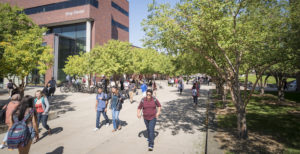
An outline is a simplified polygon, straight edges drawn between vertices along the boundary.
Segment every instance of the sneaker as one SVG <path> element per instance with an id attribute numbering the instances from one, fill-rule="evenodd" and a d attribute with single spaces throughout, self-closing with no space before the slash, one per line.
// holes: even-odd
<path id="1" fill-rule="evenodd" d="M 5 149 L 3 148 L 8 147 L 4 144 L 1 144 L 0 147 L 0 149 Z"/>
<path id="2" fill-rule="evenodd" d="M 109 127 L 110 124 L 108 123 L 106 123 L 106 127 Z"/>
<path id="3" fill-rule="evenodd" d="M 94 131 L 100 130 L 99 129 L 99 128 L 95 128 Z"/>
<path id="4" fill-rule="evenodd" d="M 148 150 L 149 151 L 153 151 L 153 147 L 149 147 Z"/>

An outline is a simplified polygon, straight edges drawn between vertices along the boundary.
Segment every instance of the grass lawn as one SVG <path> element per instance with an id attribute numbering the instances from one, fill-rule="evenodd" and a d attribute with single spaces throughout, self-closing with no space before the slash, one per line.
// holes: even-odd
<path id="1" fill-rule="evenodd" d="M 277 93 L 267 94 L 263 96 L 258 95 L 254 95 L 251 100 L 247 107 L 247 125 L 249 132 L 253 132 L 258 134 L 262 136 L 270 136 L 274 140 L 279 143 L 283 145 L 283 153 L 300 153 L 300 93 L 292 92 L 286 93 L 286 103 L 278 104 L 276 103 L 277 99 Z M 226 114 L 220 114 L 217 116 L 218 122 L 218 127 L 225 130 L 232 130 L 236 128 L 236 122 L 237 118 L 234 112 Z M 217 102 L 216 105 L 217 108 L 222 106 L 221 102 Z M 233 108 L 233 104 L 229 103 L 227 106 L 230 108 Z M 268 153 L 267 151 L 264 152 Z"/>
<path id="2" fill-rule="evenodd" d="M 253 74 L 249 74 L 248 79 L 248 81 L 253 83 L 254 84 L 256 80 L 256 76 Z M 274 77 L 272 76 L 270 76 L 267 81 L 267 84 L 276 84 L 276 81 Z M 288 78 L 287 81 L 288 82 L 295 80 L 297 79 L 295 78 Z M 244 81 L 245 79 L 245 77 L 240 77 L 240 81 Z M 266 77 L 266 75 L 263 75 L 263 82 Z"/>

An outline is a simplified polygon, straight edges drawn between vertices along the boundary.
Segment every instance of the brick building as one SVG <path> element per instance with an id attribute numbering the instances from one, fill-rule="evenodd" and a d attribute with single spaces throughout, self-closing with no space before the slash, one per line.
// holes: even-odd
<path id="1" fill-rule="evenodd" d="M 25 13 L 30 16 L 35 23 L 41 26 L 46 27 L 49 29 L 44 38 L 44 45 L 48 45 L 53 48 L 54 60 L 54 64 L 52 68 L 48 70 L 45 76 L 41 76 L 37 74 L 37 70 L 33 70 L 31 74 L 27 79 L 28 84 L 34 82 L 42 85 L 53 77 L 57 80 L 64 81 L 66 76 L 62 70 L 65 64 L 66 58 L 70 55 L 78 54 L 80 51 L 88 52 L 97 45 L 101 45 L 111 39 L 115 39 L 123 41 L 129 41 L 129 2 L 126 0 L 0 0 L 1 3 L 9 3 L 23 8 Z"/>

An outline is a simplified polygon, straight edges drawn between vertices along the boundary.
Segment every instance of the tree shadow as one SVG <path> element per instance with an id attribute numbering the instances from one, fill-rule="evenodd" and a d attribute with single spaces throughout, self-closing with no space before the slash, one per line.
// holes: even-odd
<path id="1" fill-rule="evenodd" d="M 72 104 L 72 103 L 68 101 L 63 101 L 69 96 L 67 95 L 62 94 L 60 95 L 56 95 L 52 98 L 51 98 L 49 102 L 50 102 L 50 110 L 56 112 L 56 116 L 57 115 L 63 114 L 69 111 L 75 111 L 75 107 L 70 105 Z"/>
<path id="2" fill-rule="evenodd" d="M 161 116 L 157 119 L 158 125 L 157 123 L 158 129 L 156 130 L 161 130 L 166 131 L 164 130 L 169 129 L 172 131 L 172 135 L 177 135 L 181 130 L 185 133 L 193 134 L 197 131 L 205 131 L 205 122 L 206 116 L 204 111 L 201 112 L 199 109 L 205 108 L 205 100 L 201 99 L 198 100 L 198 107 L 195 107 L 192 98 L 188 99 L 179 99 L 167 102 L 162 108 Z"/>
<path id="3" fill-rule="evenodd" d="M 52 136 L 53 135 L 58 134 L 63 131 L 63 127 L 57 127 L 53 129 L 51 129 Z M 38 141 L 40 141 L 44 138 L 49 135 L 48 132 L 44 132 L 42 135 L 42 137 L 40 137 Z"/>
<path id="4" fill-rule="evenodd" d="M 51 152 L 45 153 L 48 154 L 63 154 L 64 148 L 65 147 L 61 146 L 57 148 Z"/>
<path id="5" fill-rule="evenodd" d="M 142 134 L 144 138 L 148 138 L 148 135 L 147 130 L 144 130 L 138 133 L 138 137 L 142 137 Z M 159 134 L 159 132 L 155 131 L 154 132 L 154 138 L 156 138 Z"/>

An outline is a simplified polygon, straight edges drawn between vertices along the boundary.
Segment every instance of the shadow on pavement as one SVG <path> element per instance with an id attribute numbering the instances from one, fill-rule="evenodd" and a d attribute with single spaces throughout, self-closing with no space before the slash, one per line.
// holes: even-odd
<path id="1" fill-rule="evenodd" d="M 63 127 L 58 127 L 51 129 L 51 131 L 52 135 L 57 134 L 63 131 Z M 42 140 L 44 138 L 49 135 L 47 131 L 45 132 L 44 132 L 38 141 Z"/>
<path id="2" fill-rule="evenodd" d="M 72 103 L 68 101 L 63 101 L 69 96 L 67 95 L 62 94 L 60 95 L 56 95 L 51 98 L 50 97 L 49 103 L 50 101 L 50 110 L 53 111 L 57 112 L 57 115 L 67 113 L 65 112 L 71 111 L 75 111 L 75 108 L 72 106 L 71 105 Z"/>
<path id="3" fill-rule="evenodd" d="M 54 150 L 55 151 L 53 151 L 45 154 L 63 154 L 64 147 L 62 146 L 59 147 Z"/>
<path id="4" fill-rule="evenodd" d="M 165 131 L 165 130 L 169 129 L 172 131 L 172 135 L 176 135 L 180 132 L 178 131 L 182 131 L 185 133 L 193 134 L 197 131 L 206 131 L 205 127 L 205 123 L 206 115 L 205 111 L 200 111 L 199 108 L 205 108 L 205 100 L 201 99 L 198 100 L 198 107 L 195 107 L 193 103 L 192 96 L 191 98 L 185 99 L 179 99 L 167 102 L 162 108 L 162 113 L 160 117 L 158 119 L 158 125 L 157 123 L 158 129 L 156 130 L 161 130 Z"/>
<path id="5" fill-rule="evenodd" d="M 139 132 L 138 137 L 142 137 L 143 134 L 144 138 L 148 138 L 148 135 L 147 130 L 142 130 L 144 131 Z M 159 132 L 155 131 L 154 130 L 154 134 L 155 138 L 159 135 Z"/>

